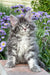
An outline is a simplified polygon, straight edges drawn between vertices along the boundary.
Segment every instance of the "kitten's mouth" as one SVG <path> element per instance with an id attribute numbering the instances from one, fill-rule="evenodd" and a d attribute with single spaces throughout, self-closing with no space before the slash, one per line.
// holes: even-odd
<path id="1" fill-rule="evenodd" d="M 22 28 L 25 30 L 26 32 L 26 28 Z"/>

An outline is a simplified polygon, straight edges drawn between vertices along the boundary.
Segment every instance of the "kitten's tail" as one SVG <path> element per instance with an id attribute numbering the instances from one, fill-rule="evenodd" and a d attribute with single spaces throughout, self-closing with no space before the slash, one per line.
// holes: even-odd
<path id="1" fill-rule="evenodd" d="M 39 66 L 43 68 L 44 70 L 46 66 L 45 65 L 39 58 L 38 61 Z"/>

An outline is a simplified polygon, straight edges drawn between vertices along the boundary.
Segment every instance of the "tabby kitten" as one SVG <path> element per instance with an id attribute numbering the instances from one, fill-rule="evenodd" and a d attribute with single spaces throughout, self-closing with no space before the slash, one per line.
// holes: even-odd
<path id="1" fill-rule="evenodd" d="M 12 68 L 10 67 L 14 67 L 16 64 L 23 63 L 28 63 L 30 69 L 35 72 L 41 71 L 41 70 L 38 64 L 38 56 L 39 50 L 38 46 L 36 42 L 36 37 L 35 33 L 37 28 L 36 29 L 36 25 L 32 22 L 31 17 L 31 13 L 32 12 L 28 11 L 25 16 L 26 17 L 22 17 L 18 18 L 12 15 L 10 15 L 10 21 L 11 23 L 10 32 L 7 44 L 8 56 L 8 60 L 6 66 L 7 67 Z"/>

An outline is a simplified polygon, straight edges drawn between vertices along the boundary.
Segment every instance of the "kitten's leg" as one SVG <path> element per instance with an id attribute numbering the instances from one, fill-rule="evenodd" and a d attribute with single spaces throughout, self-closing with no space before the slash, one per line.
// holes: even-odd
<path id="1" fill-rule="evenodd" d="M 37 61 L 34 55 L 36 54 L 32 51 L 33 52 L 30 51 L 29 53 L 25 55 L 25 57 L 30 69 L 34 72 L 38 72 L 41 71 L 40 66 L 38 66 Z"/>
<path id="2" fill-rule="evenodd" d="M 9 68 L 14 67 L 18 62 L 17 62 L 17 58 L 16 57 L 17 57 L 17 52 L 16 52 L 16 49 L 15 49 L 16 47 L 13 48 L 12 49 L 10 53 L 8 52 L 8 59 L 6 64 L 5 67 L 9 67 Z M 8 48 L 11 49 L 11 48 Z M 9 51 L 10 51 L 10 50 Z"/>
<path id="3" fill-rule="evenodd" d="M 11 68 L 15 66 L 16 59 L 15 56 L 9 56 L 6 64 L 5 67 Z"/>

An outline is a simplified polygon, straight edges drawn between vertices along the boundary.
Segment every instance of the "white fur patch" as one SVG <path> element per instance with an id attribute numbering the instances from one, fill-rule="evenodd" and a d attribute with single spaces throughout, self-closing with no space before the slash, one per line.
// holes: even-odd
<path id="1" fill-rule="evenodd" d="M 40 66 L 38 66 L 36 59 L 32 59 L 32 57 L 28 62 L 29 68 L 33 70 L 31 71 L 37 72 L 41 71 Z"/>
<path id="2" fill-rule="evenodd" d="M 15 56 L 8 56 L 8 62 L 7 63 L 13 60 L 13 64 L 15 64 L 16 59 Z"/>
<path id="3" fill-rule="evenodd" d="M 15 64 L 16 59 L 17 58 L 13 57 L 13 64 Z"/>
<path id="4" fill-rule="evenodd" d="M 13 54 L 16 55 L 16 51 L 14 50 L 12 50 Z"/>
<path id="5" fill-rule="evenodd" d="M 22 41 L 18 44 L 19 50 L 18 56 L 20 57 L 26 52 L 27 52 L 28 47 L 29 43 L 29 41 L 27 39 L 29 38 L 25 36 L 22 36 Z M 26 41 L 26 40 L 27 40 L 28 41 Z"/>
<path id="6" fill-rule="evenodd" d="M 31 58 L 28 62 L 28 64 L 30 68 L 30 70 L 33 66 L 34 65 L 36 64 L 36 59 Z"/>

